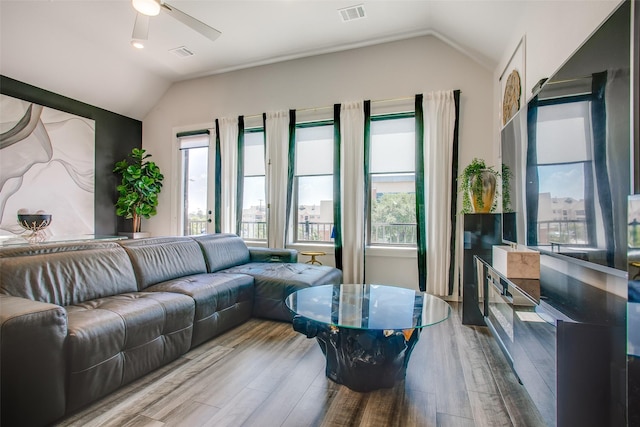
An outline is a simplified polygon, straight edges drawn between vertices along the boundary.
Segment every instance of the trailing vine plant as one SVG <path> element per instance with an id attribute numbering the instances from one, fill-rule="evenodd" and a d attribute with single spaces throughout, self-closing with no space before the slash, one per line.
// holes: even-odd
<path id="1" fill-rule="evenodd" d="M 509 166 L 503 163 L 502 164 L 502 169 L 501 173 L 502 179 L 502 212 L 507 213 L 513 212 L 511 205 L 510 190 L 510 181 L 512 177 L 512 173 Z"/>

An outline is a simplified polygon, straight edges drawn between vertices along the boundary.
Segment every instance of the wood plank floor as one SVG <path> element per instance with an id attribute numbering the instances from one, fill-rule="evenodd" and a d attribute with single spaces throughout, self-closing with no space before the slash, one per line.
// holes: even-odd
<path id="1" fill-rule="evenodd" d="M 543 421 L 524 389 L 517 381 L 495 341 L 484 327 L 462 326 L 459 305 L 452 302 L 452 316 L 444 322 L 424 329 L 411 357 L 406 379 L 392 388 L 368 393 L 358 393 L 327 379 L 324 373 L 325 362 L 317 342 L 293 331 L 290 324 L 254 319 L 198 347 L 172 363 L 123 388 L 57 424 L 61 426 L 186 426 L 190 427 L 205 426 L 285 426 L 289 427 L 320 426 L 544 426 Z"/>

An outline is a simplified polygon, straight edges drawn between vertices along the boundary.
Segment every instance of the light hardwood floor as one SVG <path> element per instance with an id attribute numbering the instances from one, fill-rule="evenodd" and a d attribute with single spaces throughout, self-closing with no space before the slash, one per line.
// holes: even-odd
<path id="1" fill-rule="evenodd" d="M 500 350 L 486 328 L 462 326 L 458 304 L 452 303 L 452 315 L 447 321 L 424 329 L 412 355 L 405 380 L 391 388 L 368 393 L 358 393 L 327 379 L 324 374 L 325 362 L 317 342 L 293 331 L 291 324 L 254 319 L 196 348 L 174 362 L 121 389 L 81 411 L 61 421 L 59 426 L 217 426 L 289 426 L 293 427 L 316 426 L 540 426 L 544 424 L 525 390 L 517 381 Z"/>

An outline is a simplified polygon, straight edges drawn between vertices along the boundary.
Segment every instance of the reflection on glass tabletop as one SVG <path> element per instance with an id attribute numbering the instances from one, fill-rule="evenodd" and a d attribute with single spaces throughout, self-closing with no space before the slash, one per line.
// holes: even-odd
<path id="1" fill-rule="evenodd" d="M 297 315 L 322 323 L 338 327 L 373 330 L 395 330 L 420 328 L 432 325 L 447 319 L 450 313 L 450 306 L 444 301 L 434 296 L 410 289 L 392 286 L 366 284 L 362 285 L 344 284 L 318 286 L 301 289 L 289 295 L 285 301 L 288 308 Z"/>

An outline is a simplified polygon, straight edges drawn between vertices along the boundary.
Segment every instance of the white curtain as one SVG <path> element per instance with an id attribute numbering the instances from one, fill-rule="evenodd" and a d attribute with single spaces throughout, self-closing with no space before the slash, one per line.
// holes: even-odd
<path id="1" fill-rule="evenodd" d="M 237 197 L 238 146 L 238 118 L 222 118 L 218 120 L 219 127 L 218 131 L 220 138 L 221 174 L 221 199 L 220 203 L 221 209 L 221 232 L 226 233 L 237 233 L 240 231 L 236 229 Z"/>
<path id="2" fill-rule="evenodd" d="M 451 223 L 450 212 L 452 200 L 452 172 L 455 117 L 455 107 L 453 91 L 440 91 L 427 94 L 423 98 L 424 131 L 425 199 L 426 209 L 427 239 L 426 262 L 427 278 L 426 291 L 431 294 L 439 296 L 448 295 L 449 267 L 451 259 L 450 250 Z"/>
<path id="3" fill-rule="evenodd" d="M 275 248 L 284 248 L 286 244 L 285 240 L 286 232 L 286 215 L 288 168 L 289 116 L 287 111 L 281 111 L 266 114 L 265 128 L 266 136 L 266 155 L 265 159 L 267 211 L 268 247 Z"/>
<path id="4" fill-rule="evenodd" d="M 364 280 L 364 251 L 365 247 L 364 194 L 364 116 L 363 101 L 358 102 L 342 103 L 340 112 L 341 134 L 341 195 L 342 217 L 341 226 L 342 230 L 343 264 L 343 283 L 362 284 Z"/>

